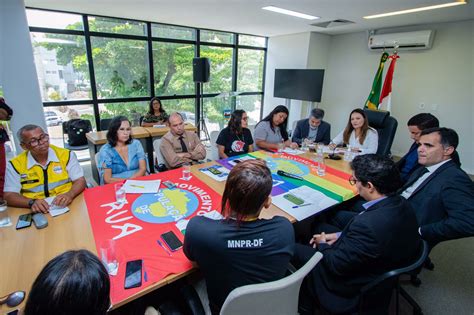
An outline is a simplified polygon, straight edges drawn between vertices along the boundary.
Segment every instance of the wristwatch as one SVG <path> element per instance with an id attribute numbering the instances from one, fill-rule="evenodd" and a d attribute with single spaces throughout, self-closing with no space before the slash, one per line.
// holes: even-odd
<path id="1" fill-rule="evenodd" d="M 30 199 L 28 203 L 29 208 L 31 209 L 36 200 L 37 199 Z"/>

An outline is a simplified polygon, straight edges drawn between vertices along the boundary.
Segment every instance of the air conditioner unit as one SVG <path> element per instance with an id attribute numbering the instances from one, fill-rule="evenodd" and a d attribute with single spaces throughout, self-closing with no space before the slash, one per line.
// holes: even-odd
<path id="1" fill-rule="evenodd" d="M 375 50 L 392 49 L 398 46 L 398 50 L 416 50 L 427 49 L 431 48 L 433 40 L 434 34 L 434 30 L 421 30 L 423 31 L 418 31 L 398 33 L 378 34 L 370 34 L 368 40 L 368 46 L 369 50 Z"/>

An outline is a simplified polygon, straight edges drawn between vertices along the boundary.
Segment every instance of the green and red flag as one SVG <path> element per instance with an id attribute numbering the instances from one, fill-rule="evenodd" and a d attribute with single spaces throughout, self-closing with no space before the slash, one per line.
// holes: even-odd
<path id="1" fill-rule="evenodd" d="M 368 98 L 365 104 L 364 108 L 372 109 L 373 110 L 377 110 L 380 98 L 380 95 L 382 83 L 382 77 L 383 73 L 384 65 L 390 55 L 386 52 L 383 52 L 382 56 L 381 57 L 379 67 L 374 79 L 372 86 L 372 88 Z"/>
<path id="2" fill-rule="evenodd" d="M 396 61 L 399 57 L 397 53 L 394 53 L 393 55 L 389 57 L 391 61 L 386 74 L 384 84 L 381 92 L 380 99 L 378 107 L 379 110 L 384 110 L 391 111 L 391 100 L 392 84 L 394 71 L 396 63 Z"/>

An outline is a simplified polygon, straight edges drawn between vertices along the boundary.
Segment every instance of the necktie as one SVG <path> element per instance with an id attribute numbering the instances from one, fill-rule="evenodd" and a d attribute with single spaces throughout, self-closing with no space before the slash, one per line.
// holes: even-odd
<path id="1" fill-rule="evenodd" d="M 188 152 L 188 150 L 185 143 L 183 139 L 183 136 L 180 136 L 179 138 L 182 150 L 182 152 Z"/>
<path id="2" fill-rule="evenodd" d="M 425 167 L 421 168 L 416 172 L 412 174 L 412 175 L 407 182 L 401 189 L 400 191 L 404 191 L 405 190 L 409 187 L 413 185 L 419 178 L 428 172 L 429 172 L 427 168 Z"/>

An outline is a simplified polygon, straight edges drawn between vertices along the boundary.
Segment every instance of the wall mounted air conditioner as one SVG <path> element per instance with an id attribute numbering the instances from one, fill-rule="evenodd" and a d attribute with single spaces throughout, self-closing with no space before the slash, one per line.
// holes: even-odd
<path id="1" fill-rule="evenodd" d="M 369 34 L 368 43 L 368 49 L 376 51 L 386 49 L 394 49 L 397 45 L 399 50 L 414 50 L 427 49 L 431 48 L 433 40 L 434 34 L 434 30 L 421 30 L 423 31 L 418 31 L 398 33 L 378 34 Z"/>

